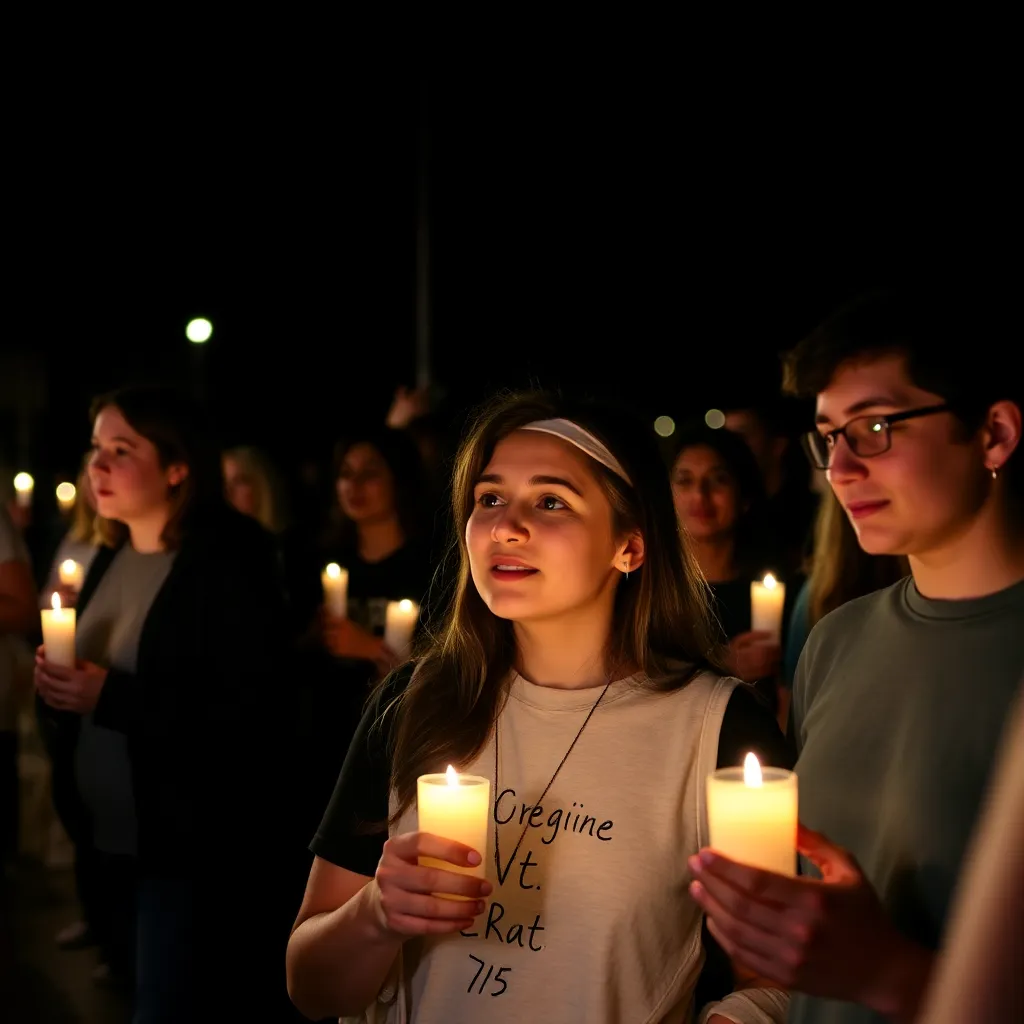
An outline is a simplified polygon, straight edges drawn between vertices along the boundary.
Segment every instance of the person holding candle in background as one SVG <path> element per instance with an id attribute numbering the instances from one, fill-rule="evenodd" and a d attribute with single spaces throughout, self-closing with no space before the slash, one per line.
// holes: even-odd
<path id="1" fill-rule="evenodd" d="M 71 521 L 52 558 L 50 569 L 39 595 L 39 608 L 50 608 L 53 592 L 59 593 L 64 607 L 73 607 L 86 575 L 98 550 L 99 540 L 95 531 L 96 505 L 88 475 L 89 454 L 85 454 L 76 484 L 76 496 L 71 515 Z M 71 562 L 79 568 L 74 569 L 64 564 Z"/>
<path id="2" fill-rule="evenodd" d="M 431 581 L 424 509 L 421 504 L 425 479 L 419 453 L 410 438 L 402 430 L 382 428 L 348 438 L 335 451 L 337 507 L 332 527 L 323 547 L 346 576 L 346 615 L 326 614 L 324 628 L 326 648 L 336 657 L 374 663 L 381 676 L 396 665 L 395 653 L 387 648 L 383 640 L 388 601 L 410 600 L 421 605 Z"/>
<path id="3" fill-rule="evenodd" d="M 884 590 L 847 602 L 817 622 L 801 654 L 793 689 L 792 724 L 799 755 L 802 851 L 817 877 L 793 879 L 745 867 L 707 850 L 695 861 L 701 900 L 716 935 L 738 962 L 794 989 L 790 1018 L 796 1024 L 859 1024 L 915 1021 L 947 921 L 951 901 L 1024 663 L 1024 484 L 1020 455 L 1023 399 L 1020 382 L 989 351 L 964 353 L 964 347 L 1009 336 L 988 302 L 955 295 L 873 293 L 839 310 L 796 347 L 787 360 L 787 382 L 797 393 L 817 396 L 817 429 L 808 436 L 808 452 L 827 476 L 866 553 L 908 559 L 912 575 Z"/>
<path id="4" fill-rule="evenodd" d="M 295 523 L 291 514 L 291 505 L 284 480 L 275 463 L 264 450 L 250 445 L 240 445 L 225 450 L 221 455 L 226 499 L 235 509 L 259 522 L 275 539 L 285 584 L 293 630 L 299 642 L 312 633 L 320 602 L 320 595 L 315 572 L 316 557 L 315 546 L 308 539 L 307 532 Z"/>
<path id="5" fill-rule="evenodd" d="M 773 703 L 776 699 L 774 683 L 781 663 L 780 620 L 773 616 L 767 629 L 762 624 L 754 625 L 752 617 L 764 607 L 788 614 L 788 605 L 776 607 L 776 600 L 794 592 L 781 581 L 774 593 L 763 592 L 763 580 L 773 567 L 779 572 L 777 553 L 763 523 L 764 492 L 758 465 L 748 445 L 737 433 L 700 426 L 681 431 L 676 441 L 671 469 L 672 490 L 679 524 L 685 532 L 714 597 L 714 609 L 728 645 L 726 663 L 731 673 L 748 682 L 759 683 Z"/>
<path id="6" fill-rule="evenodd" d="M 306 788 L 311 828 L 315 827 L 334 786 L 366 700 L 373 686 L 405 657 L 390 646 L 386 634 L 389 616 L 394 619 L 401 601 L 422 607 L 430 582 L 428 523 L 423 509 L 424 477 L 419 451 L 405 431 L 383 427 L 373 427 L 338 444 L 335 451 L 336 505 L 321 546 L 323 597 L 322 626 L 323 648 L 329 656 L 313 673 L 311 759 L 306 773 L 310 781 Z"/>
<path id="7" fill-rule="evenodd" d="M 39 648 L 35 684 L 67 752 L 54 768 L 70 766 L 81 812 L 80 821 L 104 871 L 109 953 L 121 955 L 117 966 L 137 974 L 136 1022 L 200 1020 L 200 992 L 204 1014 L 244 1016 L 275 1007 L 286 1013 L 287 999 L 272 966 L 284 950 L 287 877 L 282 844 L 290 840 L 286 765 L 291 753 L 291 701 L 286 673 L 287 631 L 283 592 L 272 540 L 260 525 L 230 509 L 224 500 L 218 456 L 202 414 L 189 400 L 161 387 L 135 386 L 96 400 L 89 472 L 103 545 L 93 562 L 78 602 L 77 663 L 61 669 Z M 233 835 L 260 816 L 274 825 L 227 877 L 213 838 L 224 830 Z M 198 921 L 213 904 L 240 932 L 226 944 Z M 131 917 L 137 900 L 137 962 Z"/>
<path id="8" fill-rule="evenodd" d="M 18 852 L 18 816 L 17 717 L 19 701 L 19 669 L 25 637 L 34 627 L 36 622 L 35 597 L 29 555 L 21 535 L 4 508 L 0 505 L 0 872 Z"/>
<path id="9" fill-rule="evenodd" d="M 288 950 L 289 991 L 302 1012 L 313 1019 L 368 1014 L 373 1020 L 519 1021 L 523 1019 L 607 1021 L 690 1019 L 699 981 L 710 966 L 700 912 L 687 895 L 687 855 L 696 852 L 704 835 L 705 779 L 716 766 L 738 764 L 753 750 L 763 764 L 784 764 L 789 753 L 770 711 L 751 687 L 718 674 L 715 635 L 699 570 L 681 541 L 658 448 L 646 427 L 614 410 L 567 405 L 546 395 L 525 395 L 502 400 L 482 413 L 456 460 L 452 497 L 460 575 L 446 618 L 416 663 L 385 679 L 369 704 L 312 847 L 316 858 Z M 731 975 L 701 1020 L 767 1023 L 784 1019 L 786 995 L 750 980 L 734 993 Z M 439 799 L 454 826 L 447 836 L 428 832 Z M 431 799 L 417 816 L 417 792 L 439 772 Z M 490 780 L 490 806 L 479 805 L 476 786 Z M 425 865 L 422 857 L 452 865 L 453 871 Z"/>

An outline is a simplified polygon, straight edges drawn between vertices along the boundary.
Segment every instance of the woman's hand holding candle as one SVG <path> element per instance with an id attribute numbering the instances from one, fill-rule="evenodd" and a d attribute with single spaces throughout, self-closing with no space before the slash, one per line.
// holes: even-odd
<path id="1" fill-rule="evenodd" d="M 55 665 L 46 660 L 45 646 L 40 646 L 35 654 L 34 683 L 44 702 L 54 709 L 84 714 L 94 710 L 107 677 L 107 670 L 90 662 L 80 661 L 72 668 Z"/>
<path id="2" fill-rule="evenodd" d="M 800 825 L 797 849 L 819 869 L 823 879 L 790 877 L 737 863 L 707 848 L 688 860 L 695 878 L 690 893 L 707 915 L 709 930 L 736 965 L 786 988 L 825 998 L 856 1002 L 896 1021 L 912 1021 L 927 982 L 933 955 L 896 931 L 871 886 L 850 854 L 820 835 Z"/>
<path id="3" fill-rule="evenodd" d="M 354 658 L 373 662 L 381 676 L 385 675 L 401 662 L 397 654 L 390 649 L 384 641 L 349 619 L 336 618 L 325 613 L 322 620 L 322 631 L 325 648 L 334 656 L 341 658 Z"/>
<path id="4" fill-rule="evenodd" d="M 388 931 L 403 938 L 431 934 L 447 934 L 465 930 L 486 907 L 484 898 L 491 893 L 491 885 L 485 879 L 436 867 L 426 867 L 419 864 L 420 857 L 472 869 L 481 863 L 480 854 L 463 844 L 422 832 L 412 832 L 390 838 L 385 844 L 375 877 L 383 925 Z M 446 893 L 460 897 L 458 901 L 438 896 L 434 893 Z"/>

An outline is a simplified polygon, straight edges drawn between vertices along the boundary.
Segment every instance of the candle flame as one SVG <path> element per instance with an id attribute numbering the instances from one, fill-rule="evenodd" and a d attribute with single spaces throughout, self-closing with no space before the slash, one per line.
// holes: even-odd
<path id="1" fill-rule="evenodd" d="M 78 563 L 72 559 L 68 559 L 61 563 L 61 567 L 60 568 L 63 573 L 67 575 L 74 575 L 78 569 Z"/>
<path id="2" fill-rule="evenodd" d="M 746 756 L 744 763 L 744 784 L 749 787 L 758 788 L 762 786 L 763 782 L 761 767 L 757 758 L 753 752 L 749 752 Z"/>
<path id="3" fill-rule="evenodd" d="M 65 481 L 59 484 L 56 489 L 56 496 L 59 501 L 69 503 L 74 501 L 77 492 L 74 484 Z"/>
<path id="4" fill-rule="evenodd" d="M 51 603 L 52 608 L 55 612 L 61 610 L 61 601 L 59 593 L 54 592 L 52 596 Z"/>
<path id="5" fill-rule="evenodd" d="M 341 567 L 336 563 L 331 563 L 326 566 L 326 573 L 329 578 L 334 579 L 339 579 L 341 574 Z"/>
<path id="6" fill-rule="evenodd" d="M 449 765 L 447 768 L 446 773 L 447 784 L 450 786 L 458 786 L 458 775 L 453 766 Z"/>
<path id="7" fill-rule="evenodd" d="M 774 589 L 777 585 L 777 579 L 770 573 L 764 577 L 763 584 L 766 589 Z"/>
<path id="8" fill-rule="evenodd" d="M 399 606 L 400 610 L 404 612 L 408 612 L 412 609 L 413 605 L 412 601 L 408 599 L 404 599 L 399 602 Z"/>
<path id="9" fill-rule="evenodd" d="M 33 490 L 34 486 L 34 479 L 28 472 L 20 472 L 14 476 L 14 486 L 16 491 L 21 492 L 27 492 Z"/>

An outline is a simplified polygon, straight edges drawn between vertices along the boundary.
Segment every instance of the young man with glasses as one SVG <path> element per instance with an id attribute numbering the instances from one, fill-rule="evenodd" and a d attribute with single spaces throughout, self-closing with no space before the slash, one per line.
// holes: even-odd
<path id="1" fill-rule="evenodd" d="M 817 396 L 817 428 L 804 442 L 813 464 L 824 469 L 866 552 L 908 556 L 913 575 L 895 586 L 848 603 L 821 620 L 807 641 L 794 682 L 791 729 L 799 750 L 800 850 L 819 878 L 787 878 L 747 868 L 706 850 L 693 861 L 695 897 L 708 913 L 710 930 L 738 964 L 795 990 L 789 1020 L 798 1024 L 855 1024 L 914 1020 L 942 934 L 963 856 L 985 794 L 995 752 L 1024 667 L 1024 526 L 1022 522 L 1022 378 L 1009 372 L 992 351 L 1007 334 L 987 329 L 978 315 L 961 319 L 949 306 L 875 294 L 839 311 L 792 351 L 787 362 L 787 384 L 796 393 Z"/>

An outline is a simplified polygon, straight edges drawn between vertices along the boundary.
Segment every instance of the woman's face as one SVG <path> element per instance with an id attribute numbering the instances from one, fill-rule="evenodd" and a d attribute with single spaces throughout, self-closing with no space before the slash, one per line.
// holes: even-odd
<path id="1" fill-rule="evenodd" d="M 252 517 L 256 516 L 257 497 L 254 482 L 237 459 L 226 455 L 222 460 L 226 499 L 238 511 L 245 515 Z"/>
<path id="2" fill-rule="evenodd" d="M 149 519 L 169 509 L 171 488 L 187 478 L 188 468 L 180 463 L 162 467 L 155 445 L 135 431 L 116 407 L 108 406 L 99 413 L 93 425 L 92 452 L 88 467 L 89 480 L 95 499 L 97 513 L 102 517 L 127 523 Z"/>
<path id="3" fill-rule="evenodd" d="M 344 514 L 356 523 L 367 523 L 392 518 L 396 513 L 394 477 L 387 463 L 375 447 L 368 443 L 359 443 L 352 446 L 345 455 L 336 483 L 336 488 L 339 504 Z"/>
<path id="4" fill-rule="evenodd" d="M 672 474 L 672 490 L 678 521 L 694 540 L 713 540 L 731 535 L 741 514 L 739 486 L 731 470 L 719 454 L 713 449 L 703 445 L 694 445 L 683 450 L 676 459 Z"/>
<path id="5" fill-rule="evenodd" d="M 499 443 L 474 489 L 474 505 L 465 530 L 473 582 L 487 606 L 496 616 L 518 622 L 549 620 L 598 605 L 603 597 L 611 596 L 620 577 L 623 546 L 614 535 L 612 509 L 589 464 L 589 458 L 562 439 L 531 431 L 517 431 Z"/>

